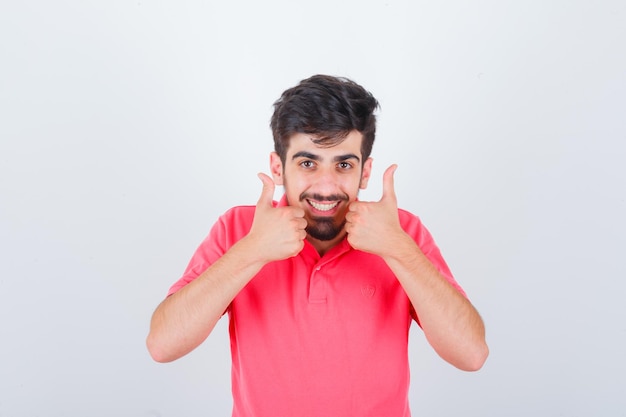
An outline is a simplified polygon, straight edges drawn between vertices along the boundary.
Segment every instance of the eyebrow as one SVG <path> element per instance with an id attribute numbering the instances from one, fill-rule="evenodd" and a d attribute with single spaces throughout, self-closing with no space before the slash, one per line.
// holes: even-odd
<path id="1" fill-rule="evenodd" d="M 292 156 L 292 160 L 294 160 L 301 157 L 309 159 L 316 161 L 320 161 L 322 158 L 318 155 L 305 151 L 299 151 Z M 342 162 L 347 160 L 354 159 L 358 162 L 360 162 L 360 158 L 354 154 L 350 153 L 348 154 L 340 155 L 333 157 L 333 162 Z"/>

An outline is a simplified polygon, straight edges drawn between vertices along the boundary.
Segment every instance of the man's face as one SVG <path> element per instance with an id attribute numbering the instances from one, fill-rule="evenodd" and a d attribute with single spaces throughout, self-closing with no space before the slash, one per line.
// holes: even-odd
<path id="1" fill-rule="evenodd" d="M 362 135 L 357 131 L 353 131 L 340 143 L 331 147 L 320 147 L 311 142 L 311 135 L 300 133 L 291 136 L 284 164 L 276 153 L 272 153 L 270 164 L 275 184 L 284 186 L 288 205 L 301 207 L 305 212 L 305 218 L 308 222 L 307 231 L 309 240 L 334 244 L 344 236 L 345 217 L 350 203 L 356 200 L 359 190 L 366 187 L 371 171 L 371 158 L 363 162 L 361 152 Z"/>

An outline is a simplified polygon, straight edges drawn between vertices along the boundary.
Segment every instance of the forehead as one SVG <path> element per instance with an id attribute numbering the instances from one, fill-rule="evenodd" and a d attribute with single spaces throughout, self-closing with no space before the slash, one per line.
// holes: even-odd
<path id="1" fill-rule="evenodd" d="M 297 133 L 291 136 L 289 140 L 289 144 L 286 155 L 288 160 L 293 155 L 299 152 L 304 151 L 321 156 L 326 155 L 333 155 L 351 153 L 361 157 L 362 134 L 356 130 L 350 132 L 343 141 L 337 143 L 331 146 L 326 146 L 322 144 L 317 144 L 312 141 L 318 138 L 313 135 L 302 133 Z"/>

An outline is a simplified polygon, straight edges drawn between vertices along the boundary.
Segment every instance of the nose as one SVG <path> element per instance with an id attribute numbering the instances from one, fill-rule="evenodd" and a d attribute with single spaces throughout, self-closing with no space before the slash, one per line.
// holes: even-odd
<path id="1" fill-rule="evenodd" d="M 312 189 L 315 193 L 324 196 L 334 195 L 338 194 L 340 188 L 340 184 L 339 175 L 334 167 L 327 167 L 322 169 L 318 168 L 314 181 Z"/>

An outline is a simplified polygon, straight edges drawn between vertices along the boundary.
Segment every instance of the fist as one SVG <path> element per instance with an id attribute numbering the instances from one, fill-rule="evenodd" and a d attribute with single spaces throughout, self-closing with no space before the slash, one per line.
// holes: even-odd
<path id="1" fill-rule="evenodd" d="M 252 226 L 248 236 L 255 244 L 255 255 L 259 255 L 264 262 L 268 262 L 285 259 L 296 255 L 302 250 L 307 233 L 306 232 L 307 221 L 304 217 L 304 209 L 289 206 L 283 207 L 273 207 L 273 198 L 275 187 L 273 180 L 265 174 L 259 173 L 259 177 L 263 184 L 261 195 L 257 203 Z"/>
<path id="2" fill-rule="evenodd" d="M 394 186 L 394 173 L 398 166 L 394 164 L 387 168 L 383 176 L 383 194 L 380 200 L 376 202 L 370 202 L 356 201 L 350 204 L 346 219 L 345 229 L 348 235 L 348 241 L 353 248 L 382 256 L 393 249 L 398 238 L 405 234 L 401 227 L 398 216 L 397 201 Z"/>

